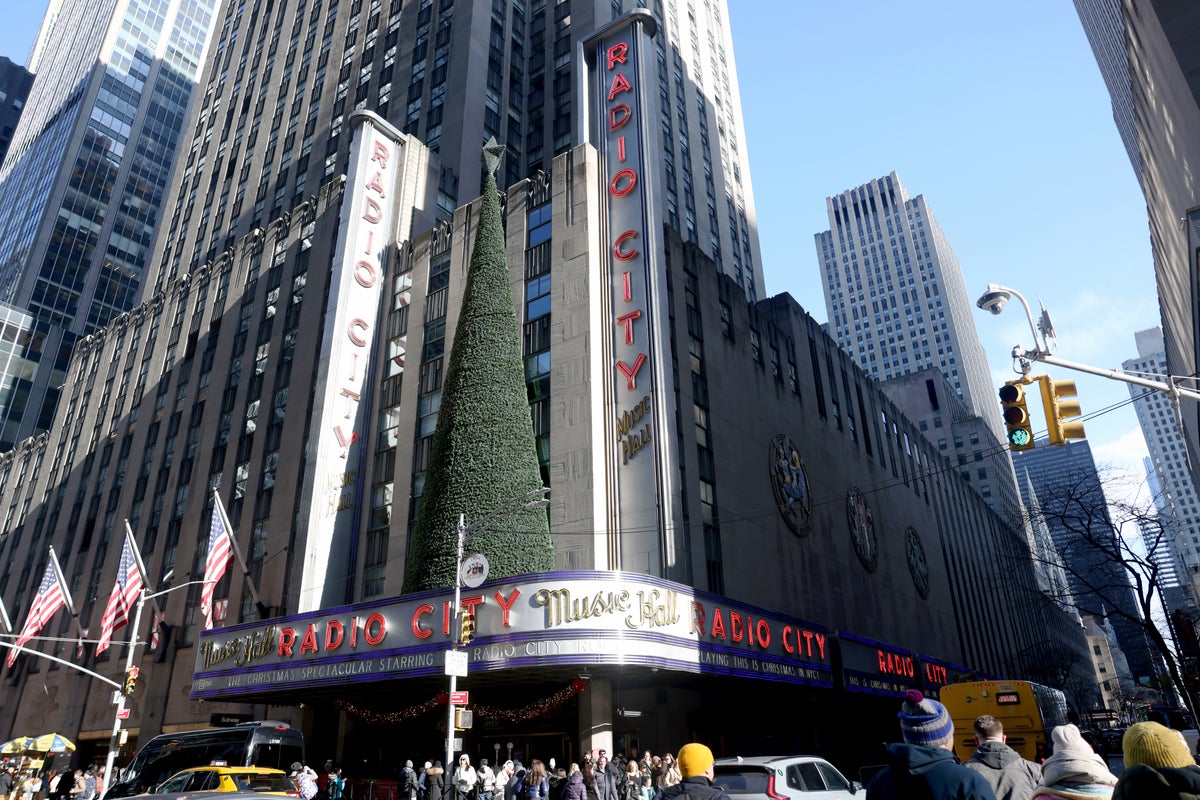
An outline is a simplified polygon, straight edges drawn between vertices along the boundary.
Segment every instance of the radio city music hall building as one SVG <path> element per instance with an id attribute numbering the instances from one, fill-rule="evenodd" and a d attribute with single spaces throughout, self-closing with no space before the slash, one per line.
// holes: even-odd
<path id="1" fill-rule="evenodd" d="M 463 679 L 475 725 L 461 735 L 468 753 L 576 759 L 582 747 L 671 749 L 695 737 L 722 753 L 821 751 L 853 763 L 874 757 L 860 743 L 895 739 L 895 698 L 912 686 L 928 691 L 971 675 L 1021 676 L 1024 657 L 1048 638 L 1072 642 L 1073 622 L 1035 591 L 1024 538 L 995 514 L 884 394 L 788 295 L 753 302 L 695 246 L 664 222 L 657 183 L 658 138 L 646 51 L 657 26 L 637 11 L 595 34 L 583 47 L 586 143 L 558 157 L 552 171 L 507 188 L 504 211 L 513 294 L 522 328 L 531 416 L 547 486 L 556 571 L 499 579 L 462 591 L 478 625 Z M 53 543 L 86 624 L 107 598 L 127 517 L 155 580 L 173 569 L 176 583 L 203 575 L 213 486 L 221 492 L 264 608 L 258 608 L 239 569 L 232 568 L 215 595 L 229 600 L 214 631 L 199 630 L 197 586 L 162 597 L 166 625 L 156 651 L 138 654 L 142 690 L 132 698 L 124 760 L 150 735 L 231 719 L 283 719 L 305 730 L 311 761 L 330 757 L 362 773 L 389 770 L 398 754 L 439 758 L 444 744 L 445 653 L 454 639 L 452 589 L 400 595 L 403 569 L 476 229 L 478 202 L 457 209 L 452 222 L 432 226 L 437 156 L 371 113 L 357 113 L 348 175 L 325 186 L 305 204 L 120 318 L 76 350 L 54 429 L 0 458 L 0 508 L 7 508 L 4 585 L 27 587 Z M 108 688 L 27 656 L 10 673 L 0 730 L 56 729 L 81 740 L 81 756 L 103 751 L 113 722 Z M 88 656 L 89 668 L 117 676 L 124 658 Z M 44 632 L 70 638 L 73 624 L 61 613 Z M 44 645 L 69 659 L 73 642 Z"/>

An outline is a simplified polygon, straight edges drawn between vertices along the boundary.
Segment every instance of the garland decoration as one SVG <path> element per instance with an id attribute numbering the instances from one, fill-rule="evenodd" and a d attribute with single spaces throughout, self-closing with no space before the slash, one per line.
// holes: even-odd
<path id="1" fill-rule="evenodd" d="M 482 719 L 511 723 L 525 721 L 544 716 L 587 689 L 589 683 L 576 677 L 570 684 L 545 697 L 515 708 L 504 708 L 475 704 L 463 706 Z M 423 702 L 394 712 L 378 712 L 340 700 L 334 701 L 334 706 L 368 724 L 385 726 L 410 721 L 439 707 L 445 706 L 448 701 L 448 693 L 442 692 Z"/>

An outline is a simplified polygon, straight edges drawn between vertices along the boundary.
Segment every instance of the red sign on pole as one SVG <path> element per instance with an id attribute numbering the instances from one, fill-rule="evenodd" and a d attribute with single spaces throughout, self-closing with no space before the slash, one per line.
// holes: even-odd
<path id="1" fill-rule="evenodd" d="M 130 709 L 122 709 L 117 712 L 116 717 L 123 720 L 129 718 L 130 714 Z"/>
<path id="2" fill-rule="evenodd" d="M 451 705 L 469 705 L 469 691 L 455 691 L 450 693 L 450 701 Z"/>

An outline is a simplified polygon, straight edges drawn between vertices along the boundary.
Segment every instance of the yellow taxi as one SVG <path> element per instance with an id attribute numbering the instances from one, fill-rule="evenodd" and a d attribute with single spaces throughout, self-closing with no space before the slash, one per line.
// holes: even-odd
<path id="1" fill-rule="evenodd" d="M 250 792 L 299 798 L 299 792 L 286 773 L 279 769 L 251 766 L 247 767 L 229 766 L 222 762 L 215 762 L 207 766 L 191 768 L 177 773 L 158 786 L 154 793 L 159 794 L 191 793 L 208 791 L 219 792 Z"/>

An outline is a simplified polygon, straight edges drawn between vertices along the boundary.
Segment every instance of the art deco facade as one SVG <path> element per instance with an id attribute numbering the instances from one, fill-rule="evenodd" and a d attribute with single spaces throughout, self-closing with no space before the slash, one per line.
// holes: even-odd
<path id="1" fill-rule="evenodd" d="M 174 0 L 156 3 L 65 0 L 52 4 L 53 20 L 48 19 L 40 35 L 35 81 L 0 172 L 0 300 L 32 317 L 30 332 L 21 339 L 21 369 L 0 374 L 0 450 L 49 426 L 74 343 L 136 304 L 147 268 L 162 201 L 168 188 L 196 77 L 203 61 L 215 0 Z"/>
<path id="2" fill-rule="evenodd" d="M 160 291 L 173 278 L 216 258 L 236 240 L 290 210 L 343 169 L 349 146 L 348 116 L 357 109 L 369 109 L 429 145 L 442 163 L 435 182 L 441 218 L 480 194 L 479 146 L 493 136 L 508 148 L 497 181 L 503 187 L 549 167 L 554 157 L 580 142 L 578 50 L 580 40 L 638 4 L 620 0 L 470 0 L 308 0 L 281 4 L 268 0 L 236 0 L 225 5 L 201 84 L 182 173 L 168 199 L 154 285 Z M 660 25 L 654 51 L 664 206 L 668 224 L 696 243 L 755 300 L 765 295 L 744 126 L 725 0 L 655 0 L 646 4 Z"/>
<path id="3" fill-rule="evenodd" d="M 482 625 L 469 690 L 483 708 L 542 703 L 585 671 L 591 684 L 564 712 L 472 731 L 465 748 L 481 754 L 503 739 L 569 756 L 580 742 L 607 747 L 676 743 L 691 732 L 729 747 L 823 748 L 852 764 L 871 759 L 845 725 L 870 720 L 879 742 L 892 736 L 896 693 L 974 674 L 1021 675 L 1023 658 L 1051 635 L 1086 652 L 1079 626 L 1038 595 L 1021 534 L 1008 528 L 885 393 L 786 295 L 754 303 L 695 246 L 668 232 L 661 258 L 669 286 L 665 359 L 674 383 L 669 421 L 653 434 L 677 442 L 681 506 L 647 575 L 639 556 L 647 531 L 611 525 L 622 512 L 607 499 L 608 464 L 629 450 L 604 430 L 616 416 L 604 387 L 614 373 L 600 344 L 609 335 L 600 267 L 611 250 L 599 243 L 604 164 L 586 145 L 559 156 L 550 173 L 509 188 L 505 208 L 509 260 L 524 338 L 532 417 L 551 494 L 550 518 L 560 571 L 496 589 L 505 593 L 600 579 L 609 591 L 651 586 L 669 596 L 692 592 L 705 609 L 733 608 L 756 619 L 757 647 L 733 643 L 689 666 L 675 648 L 697 646 L 695 632 L 624 633 L 600 651 L 580 651 L 553 626 L 515 640 Z M 363 709 L 411 715 L 443 686 L 439 655 L 449 636 L 406 645 L 351 681 L 323 658 L 300 689 L 290 687 L 291 663 L 244 680 L 211 659 L 224 640 L 344 614 L 362 619 L 441 596 L 399 597 L 414 505 L 419 494 L 471 248 L 477 204 L 460 208 L 451 221 L 389 247 L 358 473 L 331 489 L 355 520 L 347 541 L 348 605 L 301 614 L 301 569 L 314 537 L 305 516 L 315 469 L 311 442 L 322 393 L 318 365 L 339 216 L 354 182 L 334 179 L 303 205 L 203 268 L 185 275 L 81 345 L 69 368 L 70 386 L 52 430 L 0 459 L 0 508 L 7 509 L 0 590 L 10 608 L 25 609 L 48 544 L 57 547 L 85 622 L 99 615 L 119 553 L 123 518 L 129 518 L 156 582 L 171 568 L 176 582 L 202 574 L 212 487 L 221 491 L 267 614 L 285 620 L 264 624 L 237 569 L 216 590 L 230 601 L 219 630 L 202 635 L 197 625 L 198 586 L 167 595 L 168 645 L 141 660 L 144 691 L 134 699 L 131 722 L 142 735 L 205 724 L 212 713 L 238 712 L 289 720 L 305 728 L 313 752 L 355 756 L 382 770 L 396 751 L 439 752 L 434 717 L 395 729 L 384 746 Z M 68 671 L 23 659 L 0 723 L 16 729 L 38 719 L 90 742 L 107 741 L 112 707 L 102 686 L 82 692 Z M 766 679 L 784 704 L 823 710 L 820 724 L 781 727 L 772 708 L 746 709 L 743 693 Z M 436 160 L 411 139 L 403 147 L 436 175 Z M 47 632 L 71 637 L 72 621 L 63 615 Z M 811 646 L 797 656 L 794 639 L 802 625 Z M 735 713 L 748 723 L 731 733 L 725 721 Z M 121 670 L 111 659 L 93 665 L 107 674 Z M 621 717 L 617 708 L 640 708 L 641 718 Z M 537 656 L 513 660 L 514 644 Z M 46 645 L 69 657 L 75 644 Z"/>

